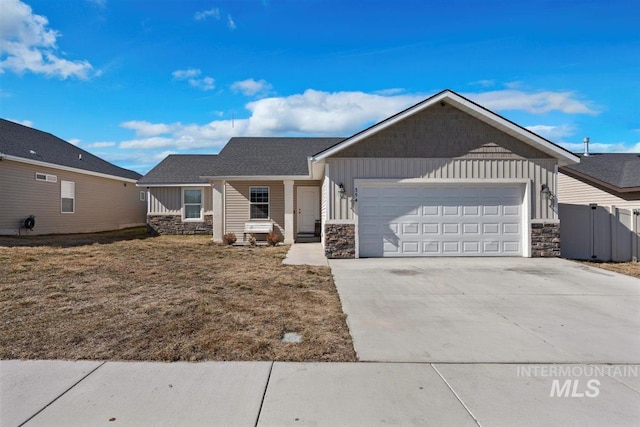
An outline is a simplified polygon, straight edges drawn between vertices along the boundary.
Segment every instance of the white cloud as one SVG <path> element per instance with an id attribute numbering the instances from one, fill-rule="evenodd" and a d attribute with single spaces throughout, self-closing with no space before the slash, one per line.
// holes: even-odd
<path id="1" fill-rule="evenodd" d="M 192 69 L 177 70 L 171 73 L 174 79 L 182 81 L 186 80 L 191 86 L 205 91 L 212 90 L 215 88 L 215 81 L 212 77 L 206 76 L 201 78 L 201 69 Z"/>
<path id="2" fill-rule="evenodd" d="M 194 16 L 194 19 L 200 21 L 204 20 L 210 17 L 214 18 L 217 20 L 221 19 L 220 18 L 220 10 L 217 8 L 213 8 L 211 9 L 197 12 Z"/>
<path id="3" fill-rule="evenodd" d="M 23 125 L 23 126 L 32 127 L 33 127 L 33 122 L 30 120 L 19 120 L 8 118 L 6 120 Z"/>
<path id="4" fill-rule="evenodd" d="M 57 77 L 63 79 L 74 77 L 81 79 L 86 79 L 100 73 L 94 73 L 92 65 L 87 60 L 80 60 L 72 61 L 59 57 L 56 42 L 60 34 L 55 30 L 49 28 L 49 23 L 46 17 L 34 14 L 31 7 L 18 0 L 2 0 L 2 12 L 0 16 L 0 74 L 8 70 L 19 74 L 28 71 L 38 74 L 43 74 L 48 77 Z"/>
<path id="5" fill-rule="evenodd" d="M 106 7 L 107 1 L 108 0 L 85 0 L 89 3 L 95 6 L 103 9 Z"/>
<path id="6" fill-rule="evenodd" d="M 120 142 L 119 147 L 123 149 L 142 148 L 152 149 L 155 148 L 164 148 L 176 145 L 175 144 L 175 140 L 171 138 L 161 137 L 152 137 L 148 138 L 131 140 Z"/>
<path id="7" fill-rule="evenodd" d="M 568 114 L 585 114 L 594 115 L 598 113 L 586 103 L 577 99 L 575 94 L 569 91 L 559 92 L 545 91 L 528 93 L 523 91 L 507 89 L 477 93 L 464 94 L 465 96 L 485 107 L 491 110 L 499 111 L 512 110 L 520 110 L 535 114 L 543 114 L 552 111 L 558 111 Z"/>
<path id="8" fill-rule="evenodd" d="M 534 125 L 532 126 L 526 126 L 526 130 L 527 129 L 539 135 L 552 141 L 558 141 L 564 139 L 565 137 L 573 135 L 575 132 L 575 128 L 571 125 L 560 125 L 556 126 L 550 125 Z"/>
<path id="9" fill-rule="evenodd" d="M 152 136 L 156 136 L 169 133 L 172 130 L 172 126 L 164 124 L 155 124 L 145 121 L 128 121 L 120 124 L 121 127 L 134 130 L 137 136 L 142 136 L 147 137 Z"/>
<path id="10" fill-rule="evenodd" d="M 236 24 L 231 15 L 229 14 L 227 17 L 227 25 L 229 29 L 234 30 L 236 29 Z"/>
<path id="11" fill-rule="evenodd" d="M 205 150 L 212 152 L 222 147 L 233 136 L 348 136 L 425 99 L 425 95 L 419 94 L 394 93 L 386 95 L 354 91 L 336 92 L 328 92 L 309 89 L 303 93 L 286 96 L 272 97 L 255 100 L 246 104 L 246 108 L 250 114 L 247 118 L 231 120 L 219 118 L 203 125 L 175 123 L 151 123 L 144 121 L 135 121 L 125 122 L 122 126 L 136 131 L 136 139 L 120 143 L 120 148 L 136 150 L 152 149 L 175 150 L 182 152 Z M 533 131 L 554 141 L 570 137 L 574 131 L 572 125 L 544 125 L 540 124 L 528 127 Z M 531 105 L 520 100 L 509 107 L 529 111 Z M 521 98 L 532 96 L 535 100 L 537 94 L 522 93 Z M 614 146 L 609 149 L 614 152 L 620 147 Z M 547 104 L 543 104 L 538 108 L 543 108 Z M 554 97 L 550 95 L 545 99 Z M 244 85 L 250 88 L 254 86 Z"/>
<path id="12" fill-rule="evenodd" d="M 640 143 L 631 146 L 624 143 L 589 142 L 589 153 L 629 153 L 640 152 Z M 582 142 L 573 143 L 569 142 L 565 142 L 559 144 L 568 150 L 577 153 L 584 153 L 584 143 Z"/>
<path id="13" fill-rule="evenodd" d="M 480 80 L 472 82 L 470 84 L 475 86 L 479 86 L 485 88 L 495 86 L 496 83 L 495 80 L 491 79 L 483 79 L 485 80 Z"/>
<path id="14" fill-rule="evenodd" d="M 75 146 L 76 146 L 80 145 L 81 141 L 81 140 L 77 138 L 73 138 L 66 141 Z"/>
<path id="15" fill-rule="evenodd" d="M 106 142 L 97 142 L 91 143 L 86 145 L 87 148 L 103 148 L 114 147 L 116 144 L 116 142 L 104 141 Z"/>
<path id="16" fill-rule="evenodd" d="M 244 80 L 235 82 L 231 85 L 231 89 L 236 92 L 240 92 L 247 96 L 253 96 L 257 94 L 265 94 L 272 90 L 272 85 L 262 79 L 258 80 L 251 78 Z"/>

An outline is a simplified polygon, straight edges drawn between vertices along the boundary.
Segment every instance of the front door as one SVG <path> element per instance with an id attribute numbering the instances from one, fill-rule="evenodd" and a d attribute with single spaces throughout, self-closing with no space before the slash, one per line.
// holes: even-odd
<path id="1" fill-rule="evenodd" d="M 309 187 L 301 186 L 297 188 L 297 233 L 314 233 L 315 229 L 315 221 L 320 219 L 320 187 Z"/>

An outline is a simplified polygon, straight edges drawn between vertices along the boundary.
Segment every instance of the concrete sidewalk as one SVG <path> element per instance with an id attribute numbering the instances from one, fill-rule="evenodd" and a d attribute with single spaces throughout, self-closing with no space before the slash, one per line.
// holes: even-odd
<path id="1" fill-rule="evenodd" d="M 242 362 L 166 363 L 136 362 L 0 361 L 0 426 L 201 426 L 317 426 L 436 425 L 446 426 L 501 425 L 595 425 L 638 425 L 640 421 L 640 365 L 530 365 L 496 364 L 384 363 L 320 363 Z M 563 388 L 554 393 L 556 379 Z M 571 380 L 570 387 L 564 387 L 565 380 Z"/>
<path id="2" fill-rule="evenodd" d="M 283 264 L 298 265 L 330 266 L 329 265 L 328 261 L 324 254 L 324 250 L 321 243 L 296 243 L 291 245 Z"/>

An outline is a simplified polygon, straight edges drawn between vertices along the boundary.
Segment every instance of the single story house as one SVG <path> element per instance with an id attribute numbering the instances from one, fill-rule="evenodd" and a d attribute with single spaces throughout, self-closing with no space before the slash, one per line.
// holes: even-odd
<path id="1" fill-rule="evenodd" d="M 146 193 L 135 186 L 141 174 L 118 167 L 74 145 L 48 133 L 5 120 L 0 118 L 0 220 L 0 235 L 85 233 L 111 230 L 144 225 L 146 214 Z"/>
<path id="2" fill-rule="evenodd" d="M 614 206 L 627 209 L 640 209 L 640 153 L 596 153 L 585 155 L 580 155 L 580 163 L 566 166 L 560 168 L 558 178 L 558 197 L 560 204 L 587 205 L 595 203 L 601 206 Z"/>
<path id="3" fill-rule="evenodd" d="M 159 232 L 210 232 L 215 241 L 221 241 L 224 234 L 232 232 L 245 239 L 245 232 L 270 226 L 288 243 L 296 241 L 298 234 L 313 232 L 319 228 L 326 255 L 332 258 L 414 256 L 558 256 L 560 247 L 560 227 L 557 212 L 557 168 L 580 162 L 578 156 L 448 89 L 354 135 L 344 138 L 232 138 L 217 156 L 170 156 L 137 183 L 147 188 L 149 203 L 147 222 Z"/>

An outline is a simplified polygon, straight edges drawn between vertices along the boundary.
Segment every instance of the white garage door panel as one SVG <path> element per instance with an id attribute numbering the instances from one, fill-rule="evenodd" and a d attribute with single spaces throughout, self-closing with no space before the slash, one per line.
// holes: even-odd
<path id="1" fill-rule="evenodd" d="M 363 184 L 359 189 L 358 213 L 359 243 L 359 253 L 361 257 L 412 256 L 521 256 L 523 250 L 522 245 L 523 185 L 512 184 L 506 185 L 465 186 L 459 185 L 424 186 L 408 185 L 385 185 L 378 187 Z"/>

